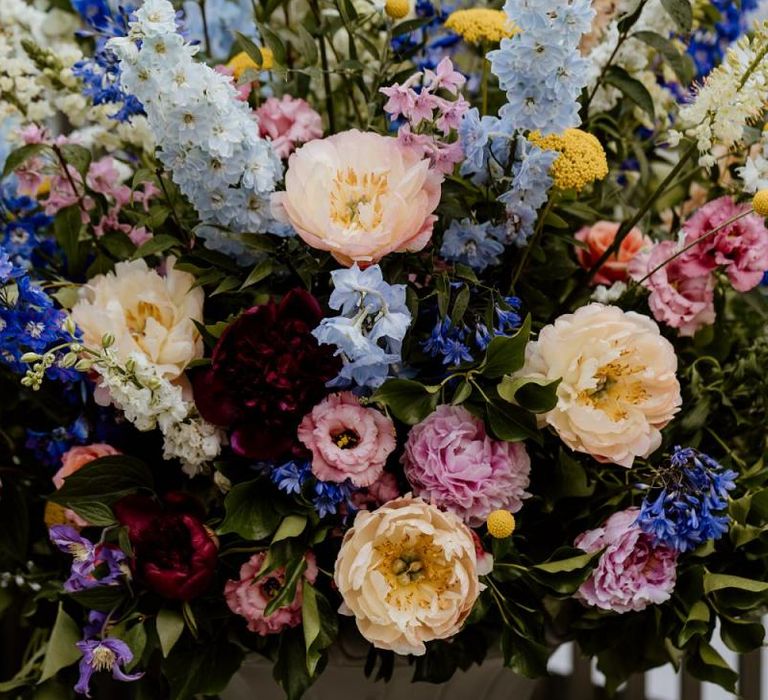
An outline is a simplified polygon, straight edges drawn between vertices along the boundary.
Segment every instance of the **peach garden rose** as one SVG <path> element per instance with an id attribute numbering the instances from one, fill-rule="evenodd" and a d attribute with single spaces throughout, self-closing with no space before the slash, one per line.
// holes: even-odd
<path id="1" fill-rule="evenodd" d="M 652 246 L 652 240 L 643 234 L 639 228 L 634 227 L 623 240 L 617 252 L 606 260 L 592 280 L 592 284 L 597 285 L 601 284 L 608 286 L 618 281 L 625 281 L 628 276 L 628 264 L 639 252 Z M 589 270 L 613 243 L 621 225 L 617 222 L 599 221 L 591 226 L 582 227 L 575 235 L 576 239 L 584 244 L 586 248 L 579 247 L 576 249 L 578 261 L 582 268 Z"/>
<path id="2" fill-rule="evenodd" d="M 290 222 L 304 241 L 314 248 L 328 251 L 341 263 L 347 265 L 357 262 L 362 265 L 374 263 L 391 252 L 419 251 L 429 242 L 436 217 L 433 213 L 440 200 L 442 177 L 418 152 L 399 143 L 397 139 L 370 132 L 350 130 L 304 144 L 290 157 L 285 178 L 285 192 L 275 193 L 272 202 L 275 215 Z"/>

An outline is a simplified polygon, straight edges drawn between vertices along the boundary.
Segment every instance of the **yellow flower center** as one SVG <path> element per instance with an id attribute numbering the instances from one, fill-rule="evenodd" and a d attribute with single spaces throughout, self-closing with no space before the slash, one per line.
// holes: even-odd
<path id="1" fill-rule="evenodd" d="M 358 445 L 360 441 L 359 435 L 354 430 L 347 429 L 335 435 L 332 435 L 332 438 L 337 447 L 344 449 L 352 449 Z"/>
<path id="2" fill-rule="evenodd" d="M 440 608 L 448 604 L 439 599 L 450 588 L 453 577 L 453 570 L 445 558 L 444 551 L 435 544 L 431 536 L 421 533 L 406 532 L 400 541 L 387 541 L 377 544 L 375 548 L 379 558 L 375 568 L 383 574 L 389 585 L 390 589 L 387 595 L 387 602 L 400 610 L 412 609 L 416 607 L 428 610 L 436 599 Z"/>
<path id="3" fill-rule="evenodd" d="M 170 327 L 172 319 L 166 319 L 161 308 L 156 304 L 142 300 L 132 309 L 126 309 L 125 316 L 128 328 L 135 340 L 139 341 L 145 334 L 147 324 L 150 318 L 155 320 L 160 324 L 166 327 Z"/>
<path id="4" fill-rule="evenodd" d="M 479 44 L 483 42 L 498 43 L 504 38 L 510 37 L 520 32 L 503 11 L 486 8 L 470 8 L 456 11 L 450 14 L 445 23 L 445 27 L 460 35 L 468 44 Z"/>
<path id="5" fill-rule="evenodd" d="M 92 667 L 97 671 L 108 671 L 112 669 L 116 660 L 116 654 L 106 646 L 100 645 L 93 650 L 93 656 Z"/>
<path id="6" fill-rule="evenodd" d="M 528 136 L 530 142 L 545 150 L 559 151 L 562 155 L 553 163 L 550 173 L 556 186 L 563 190 L 572 189 L 578 192 L 594 181 L 604 179 L 608 174 L 607 160 L 603 147 L 595 136 L 578 129 L 568 129 L 561 135 L 542 136 L 539 132 L 534 132 Z"/>
<path id="7" fill-rule="evenodd" d="M 588 404 L 603 412 L 614 422 L 625 419 L 628 415 L 627 405 L 637 405 L 649 396 L 641 381 L 633 377 L 643 371 L 645 367 L 638 365 L 631 365 L 620 358 L 599 368 L 593 377 L 597 380 L 596 388 L 582 391 L 579 396 L 579 400 L 583 403 Z"/>
<path id="8" fill-rule="evenodd" d="M 361 175 L 351 168 L 336 171 L 332 184 L 330 194 L 330 218 L 332 222 L 347 229 L 370 231 L 381 224 L 383 217 L 383 204 L 382 199 L 388 190 L 388 176 L 382 173 L 365 173 Z"/>

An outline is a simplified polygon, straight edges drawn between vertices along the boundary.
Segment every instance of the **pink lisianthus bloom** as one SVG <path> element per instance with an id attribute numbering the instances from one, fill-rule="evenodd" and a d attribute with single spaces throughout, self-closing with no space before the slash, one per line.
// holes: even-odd
<path id="1" fill-rule="evenodd" d="M 733 217 L 750 209 L 748 205 L 739 205 L 728 195 L 709 202 L 699 209 L 683 226 L 686 246 L 701 238 L 699 243 L 681 256 L 680 269 L 689 278 L 702 277 L 722 266 L 736 291 L 746 292 L 758 285 L 768 267 L 768 232 L 763 219 L 756 214 L 749 214 L 726 226 L 715 234 L 707 235 Z"/>
<path id="2" fill-rule="evenodd" d="M 443 405 L 423 421 L 412 428 L 407 440 L 402 460 L 408 480 L 414 488 L 415 493 L 434 505 L 451 510 L 472 527 L 481 525 L 492 511 L 502 509 L 517 512 L 522 506 L 522 500 L 530 496 L 525 490 L 529 483 L 530 460 L 524 446 L 519 443 L 497 441 L 487 435 L 484 424 L 462 407 Z"/>
<path id="3" fill-rule="evenodd" d="M 88 464 L 99 458 L 122 454 L 117 450 L 108 444 L 100 443 L 96 443 L 88 445 L 72 447 L 62 455 L 61 466 L 52 479 L 57 490 L 64 486 L 64 480 Z M 88 522 L 72 510 L 68 509 L 63 512 L 67 520 L 76 527 L 87 527 Z"/>
<path id="4" fill-rule="evenodd" d="M 710 271 L 694 277 L 688 277 L 685 270 L 689 269 L 678 256 L 656 271 L 642 283 L 650 292 L 648 304 L 656 320 L 678 330 L 681 336 L 692 336 L 703 327 L 715 323 L 714 294 L 715 281 Z M 655 245 L 651 250 L 635 257 L 629 264 L 629 275 L 638 282 L 675 253 L 676 245 L 675 241 L 664 241 Z"/>
<path id="5" fill-rule="evenodd" d="M 378 507 L 391 500 L 398 498 L 401 494 L 397 484 L 397 480 L 394 475 L 388 472 L 382 472 L 378 479 L 367 487 L 354 492 L 351 497 L 351 501 L 357 510 L 374 510 Z"/>
<path id="6" fill-rule="evenodd" d="M 600 268 L 591 283 L 595 285 L 604 285 L 609 286 L 615 282 L 627 280 L 627 265 L 641 250 L 652 247 L 652 240 L 645 235 L 635 226 L 622 242 L 618 252 L 610 257 Z M 576 251 L 579 264 L 584 269 L 589 270 L 613 243 L 620 227 L 619 222 L 599 221 L 591 226 L 584 227 L 576 233 L 575 238 L 586 245 L 586 249 L 577 246 Z"/>
<path id="7" fill-rule="evenodd" d="M 265 617 L 265 610 L 277 591 L 285 584 L 285 570 L 283 566 L 260 578 L 256 578 L 266 557 L 266 552 L 258 552 L 241 566 L 239 580 L 228 580 L 224 588 L 224 596 L 231 611 L 245 618 L 249 630 L 263 636 L 280 632 L 288 627 L 297 627 L 301 622 L 302 592 L 302 579 L 297 584 L 294 599 L 287 605 Z M 310 583 L 315 583 L 318 572 L 315 557 L 311 551 L 305 555 L 306 567 L 302 578 Z"/>
<path id="8" fill-rule="evenodd" d="M 261 136 L 270 138 L 274 149 L 279 157 L 285 159 L 301 144 L 322 137 L 323 129 L 321 116 L 304 100 L 285 95 L 280 99 L 271 96 L 256 110 Z"/>
<path id="9" fill-rule="evenodd" d="M 594 571 L 576 593 L 576 597 L 586 604 L 619 613 L 642 610 L 650 605 L 663 603 L 670 598 L 676 581 L 677 552 L 665 545 L 655 545 L 650 535 L 642 531 L 636 524 L 639 508 L 630 508 L 613 514 L 601 527 L 582 533 L 575 541 L 575 546 L 587 552 L 593 552 L 605 549 Z"/>
<path id="10" fill-rule="evenodd" d="M 298 429 L 298 438 L 312 453 L 312 472 L 319 480 L 339 482 L 349 479 L 354 486 L 364 487 L 373 485 L 382 474 L 387 458 L 396 446 L 394 425 L 390 419 L 375 409 L 361 406 L 356 396 L 350 392 L 342 392 L 325 398 L 303 419 Z"/>

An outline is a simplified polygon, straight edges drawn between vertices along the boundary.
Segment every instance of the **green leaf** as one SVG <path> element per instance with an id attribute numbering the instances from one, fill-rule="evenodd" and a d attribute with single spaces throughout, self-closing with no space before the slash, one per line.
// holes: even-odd
<path id="1" fill-rule="evenodd" d="M 418 30 L 430 22 L 432 18 L 426 17 L 425 17 L 403 21 L 393 28 L 392 35 L 393 38 Z"/>
<path id="2" fill-rule="evenodd" d="M 76 662 L 82 654 L 75 644 L 81 640 L 81 631 L 73 620 L 63 609 L 63 605 L 59 603 L 58 611 L 47 647 L 39 681 L 41 683 L 51 678 L 60 670 Z"/>
<path id="3" fill-rule="evenodd" d="M 284 67 L 286 60 L 286 49 L 283 42 L 276 32 L 264 23 L 258 23 L 258 28 L 262 37 L 267 45 L 273 53 L 274 64 Z"/>
<path id="4" fill-rule="evenodd" d="M 470 292 L 468 286 L 463 286 L 457 296 L 452 309 L 451 317 L 455 325 L 460 326 L 463 318 L 468 307 L 470 299 Z"/>
<path id="5" fill-rule="evenodd" d="M 708 605 L 703 601 L 696 601 L 692 606 L 678 637 L 678 643 L 680 647 L 684 646 L 695 636 L 706 636 L 709 632 L 711 613 Z"/>
<path id="6" fill-rule="evenodd" d="M 123 586 L 113 585 L 108 585 L 80 591 L 69 594 L 71 598 L 77 602 L 85 608 L 98 610 L 104 612 L 109 612 L 123 602 L 126 596 L 126 592 Z"/>
<path id="7" fill-rule="evenodd" d="M 307 516 L 292 514 L 285 517 L 272 538 L 272 543 L 285 539 L 299 536 L 305 530 L 307 523 Z"/>
<path id="8" fill-rule="evenodd" d="M 705 595 L 713 592 L 725 589 L 736 589 L 753 593 L 760 593 L 768 591 L 768 582 L 764 582 L 732 575 L 718 574 L 708 573 L 704 575 L 703 583 Z"/>
<path id="9" fill-rule="evenodd" d="M 295 27 L 298 38 L 299 46 L 306 65 L 312 66 L 317 64 L 319 55 L 317 44 L 314 38 L 309 32 L 301 23 L 297 23 Z"/>
<path id="10" fill-rule="evenodd" d="M 163 608 L 158 613 L 156 620 L 156 628 L 163 656 L 168 657 L 184 630 L 185 624 L 183 615 L 174 610 Z"/>
<path id="11" fill-rule="evenodd" d="M 550 560 L 541 564 L 536 565 L 531 568 L 548 573 L 556 573 L 571 572 L 589 567 L 593 561 L 601 552 L 596 552 L 584 553 L 562 559 Z"/>
<path id="12" fill-rule="evenodd" d="M 97 500 L 110 504 L 122 496 L 143 488 L 152 489 L 153 481 L 151 472 L 143 461 L 126 455 L 115 455 L 99 458 L 89 463 L 70 476 L 65 478 L 63 486 L 57 491 L 48 496 L 48 500 L 63 506 L 74 507 L 82 503 L 92 503 Z"/>
<path id="13" fill-rule="evenodd" d="M 241 290 L 260 282 L 270 275 L 273 270 L 273 263 L 268 257 L 254 266 L 247 278 L 240 287 Z"/>
<path id="14" fill-rule="evenodd" d="M 51 151 L 50 146 L 40 143 L 35 143 L 22 146 L 12 151 L 7 157 L 1 178 L 5 178 L 31 158 L 45 151 Z"/>
<path id="15" fill-rule="evenodd" d="M 542 439 L 537 427 L 534 415 L 516 406 L 508 404 L 503 404 L 499 401 L 486 404 L 486 416 L 491 429 L 495 436 L 499 439 L 511 442 L 517 442 L 529 438 L 539 443 Z"/>
<path id="16" fill-rule="evenodd" d="M 79 206 L 75 204 L 60 210 L 57 214 L 54 220 L 54 234 L 57 242 L 61 248 L 67 260 L 68 268 L 71 271 L 77 269 L 81 265 L 79 246 L 80 233 L 83 226 Z"/>
<path id="17" fill-rule="evenodd" d="M 302 589 L 302 625 L 304 634 L 306 657 L 306 666 L 310 677 L 314 676 L 324 651 L 333 644 L 338 632 L 338 626 L 337 616 L 324 596 L 305 580 Z"/>
<path id="18" fill-rule="evenodd" d="M 547 675 L 547 661 L 549 657 L 550 651 L 548 646 L 521 635 L 505 626 L 502 632 L 501 645 L 505 664 L 515 672 L 528 678 L 538 678 Z"/>
<path id="19" fill-rule="evenodd" d="M 691 57 L 687 54 L 681 54 L 675 46 L 670 40 L 655 32 L 649 31 L 639 31 L 631 36 L 645 43 L 658 51 L 667 61 L 683 85 L 689 85 L 693 79 L 695 72 L 695 66 Z"/>
<path id="20" fill-rule="evenodd" d="M 731 692 L 735 693 L 738 674 L 732 670 L 719 653 L 705 640 L 700 640 L 694 652 L 686 660 L 686 670 L 695 677 L 701 680 L 716 683 Z"/>
<path id="21" fill-rule="evenodd" d="M 517 377 L 505 376 L 496 389 L 500 397 L 509 402 L 520 406 L 534 413 L 543 413 L 551 410 L 557 405 L 557 388 L 561 380 L 551 380 L 529 377 Z"/>
<path id="22" fill-rule="evenodd" d="M 307 665 L 304 636 L 301 629 L 293 628 L 280 633 L 279 645 L 276 662 L 273 668 L 273 677 L 283 690 L 286 696 L 286 700 L 299 700 L 312 683 L 312 679 L 308 672 Z"/>
<path id="23" fill-rule="evenodd" d="M 127 644 L 133 654 L 133 658 L 130 663 L 126 665 L 126 670 L 130 672 L 140 664 L 147 642 L 147 635 L 144 623 L 140 621 L 129 628 L 126 633 L 122 636 L 123 641 Z"/>
<path id="24" fill-rule="evenodd" d="M 472 393 L 472 386 L 470 382 L 465 379 L 458 385 L 451 401 L 452 405 L 459 405 L 468 399 Z"/>
<path id="25" fill-rule="evenodd" d="M 84 180 L 88 172 L 92 158 L 90 150 L 82 146 L 75 144 L 65 144 L 59 147 L 61 154 L 67 164 L 75 168 Z"/>
<path id="26" fill-rule="evenodd" d="M 720 621 L 721 625 L 720 632 L 723 641 L 728 648 L 738 653 L 742 654 L 750 652 L 762 646 L 765 635 L 765 630 L 763 624 L 757 620 L 736 620 L 725 616 L 721 616 Z"/>
<path id="27" fill-rule="evenodd" d="M 524 364 L 525 348 L 529 340 L 531 327 L 531 318 L 529 314 L 515 335 L 510 337 L 497 336 L 492 339 L 487 348 L 485 358 L 480 367 L 481 374 L 488 378 L 499 378 L 507 374 L 511 374 L 521 368 Z"/>
<path id="28" fill-rule="evenodd" d="M 407 424 L 412 425 L 418 423 L 435 410 L 439 397 L 438 392 L 439 388 L 425 386 L 418 382 L 407 379 L 390 379 L 377 389 L 371 398 L 372 401 L 387 406 L 398 419 Z"/>
<path id="29" fill-rule="evenodd" d="M 110 526 L 116 523 L 116 519 L 112 510 L 107 504 L 100 501 L 85 501 L 72 504 L 71 509 L 90 524 L 90 525 L 104 527 Z"/>
<path id="30" fill-rule="evenodd" d="M 218 695 L 226 688 L 234 674 L 242 663 L 244 654 L 239 646 L 222 637 L 211 639 L 207 644 L 188 649 L 175 648 L 161 666 L 170 686 L 169 700 L 191 700 L 200 695 Z"/>
<path id="31" fill-rule="evenodd" d="M 274 598 L 269 602 L 264 611 L 265 616 L 269 616 L 280 608 L 291 603 L 295 599 L 297 585 L 303 574 L 306 569 L 306 560 L 303 554 L 285 566 L 285 582 L 283 586 Z"/>
<path id="32" fill-rule="evenodd" d="M 661 4 L 676 24 L 679 30 L 685 34 L 690 33 L 692 29 L 693 19 L 693 13 L 690 0 L 661 0 Z"/>
<path id="33" fill-rule="evenodd" d="M 245 35 L 238 31 L 235 31 L 234 33 L 241 48 L 258 66 L 262 66 L 264 62 L 263 56 L 258 45 Z"/>
<path id="34" fill-rule="evenodd" d="M 271 485 L 262 478 L 236 485 L 227 495 L 224 502 L 226 516 L 218 529 L 219 534 L 235 533 L 247 540 L 259 540 L 267 538 L 275 532 L 280 522 L 280 513 L 276 510 Z"/>
<path id="35" fill-rule="evenodd" d="M 653 120 L 655 117 L 655 109 L 653 99 L 645 86 L 638 80 L 634 78 L 624 69 L 614 65 L 609 67 L 605 73 L 604 82 L 616 88 L 630 100 L 649 115 Z"/>
<path id="36" fill-rule="evenodd" d="M 155 234 L 153 237 L 138 247 L 132 255 L 133 259 L 138 259 L 163 252 L 179 245 L 179 241 L 175 237 L 165 234 Z"/>

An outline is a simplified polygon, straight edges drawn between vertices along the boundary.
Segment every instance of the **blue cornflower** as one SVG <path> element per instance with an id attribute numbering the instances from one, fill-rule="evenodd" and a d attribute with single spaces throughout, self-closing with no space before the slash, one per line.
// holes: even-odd
<path id="1" fill-rule="evenodd" d="M 270 477 L 280 490 L 288 494 L 299 495 L 309 493 L 310 501 L 320 517 L 336 514 L 341 504 L 346 503 L 349 508 L 354 508 L 350 498 L 356 490 L 348 479 L 342 483 L 320 481 L 313 476 L 310 463 L 306 461 L 291 461 L 272 470 Z M 304 490 L 309 483 L 309 488 Z"/>
<path id="2" fill-rule="evenodd" d="M 438 320 L 429 337 L 420 343 L 424 351 L 432 357 L 443 356 L 443 365 L 458 365 L 465 361 L 469 362 L 473 360 L 469 347 L 466 345 L 467 331 L 466 327 L 456 327 L 450 317 Z"/>
<path id="3" fill-rule="evenodd" d="M 301 493 L 304 485 L 311 476 L 311 469 L 308 462 L 299 462 L 291 461 L 287 463 L 275 468 L 270 475 L 273 482 L 280 490 L 288 494 L 297 495 Z"/>
<path id="4" fill-rule="evenodd" d="M 31 429 L 27 429 L 27 439 L 24 446 L 32 452 L 37 461 L 48 466 L 60 466 L 62 455 L 74 445 L 82 445 L 88 443 L 89 431 L 89 425 L 85 417 L 81 417 L 69 426 L 61 426 L 49 431 L 36 431 Z"/>
<path id="5" fill-rule="evenodd" d="M 471 362 L 473 358 L 468 347 L 461 341 L 454 339 L 448 339 L 445 344 L 443 364 L 448 365 L 458 365 L 464 362 Z"/>
<path id="6" fill-rule="evenodd" d="M 498 319 L 498 325 L 495 329 L 497 335 L 505 335 L 518 329 L 522 322 L 522 318 L 519 312 L 522 305 L 521 299 L 511 296 L 503 298 L 504 306 L 496 305 L 495 312 Z"/>
<path id="7" fill-rule="evenodd" d="M 500 264 L 498 256 L 504 252 L 504 245 L 500 240 L 504 235 L 503 229 L 488 222 L 477 224 L 468 219 L 454 220 L 445 231 L 440 251 L 440 255 L 447 260 L 467 265 L 478 272 L 482 272 L 487 266 Z"/>
<path id="8" fill-rule="evenodd" d="M 728 501 L 728 492 L 735 488 L 736 473 L 725 469 L 714 459 L 695 449 L 676 446 L 670 459 L 669 465 L 660 471 L 658 484 L 652 484 L 648 494 L 643 501 L 637 522 L 640 527 L 657 541 L 681 552 L 692 550 L 706 541 L 719 539 L 728 530 L 730 519 L 726 512 Z"/>
<path id="9" fill-rule="evenodd" d="M 348 480 L 342 483 L 328 482 L 317 480 L 314 489 L 314 494 L 312 497 L 312 503 L 320 518 L 330 515 L 335 515 L 338 511 L 340 505 L 345 504 L 352 510 L 351 496 L 355 489 Z"/>

